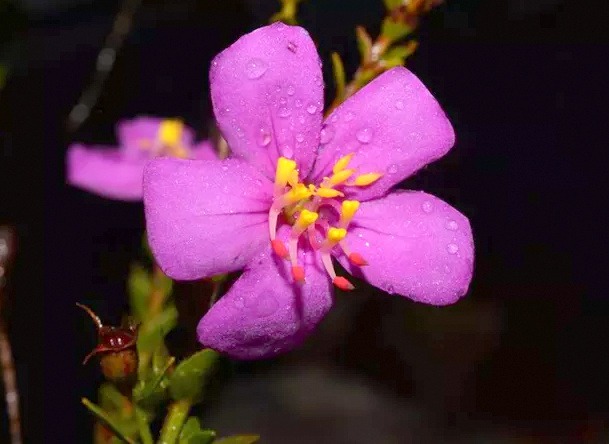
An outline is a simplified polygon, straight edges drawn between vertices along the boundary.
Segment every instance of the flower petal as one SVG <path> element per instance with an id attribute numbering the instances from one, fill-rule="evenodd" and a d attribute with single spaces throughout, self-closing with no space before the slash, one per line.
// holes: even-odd
<path id="1" fill-rule="evenodd" d="M 376 172 L 384 174 L 377 182 L 363 188 L 351 187 L 348 191 L 349 198 L 366 200 L 383 195 L 387 190 L 427 164 L 443 156 L 454 145 L 454 134 L 451 124 L 435 99 L 417 77 L 405 68 L 399 67 L 384 73 L 342 104 L 326 119 L 322 139 L 326 144 L 322 146 L 311 177 L 314 183 L 329 174 L 334 163 L 345 154 L 356 153 L 348 167 L 357 169 L 358 174 Z"/>
<path id="2" fill-rule="evenodd" d="M 165 119 L 157 117 L 140 116 L 132 119 L 120 121 L 116 126 L 116 131 L 119 144 L 121 147 L 130 151 L 146 153 L 142 148 L 143 145 L 151 143 L 157 138 L 160 125 Z M 189 147 L 193 144 L 195 135 L 193 130 L 189 126 L 184 126 L 182 136 L 182 145 Z"/>
<path id="3" fill-rule="evenodd" d="M 319 141 L 323 107 L 323 83 L 319 59 L 315 46 L 307 32 L 303 28 L 277 23 L 256 30 L 242 37 L 215 58 L 210 69 L 211 95 L 218 124 L 234 155 L 245 159 L 255 165 L 269 177 L 274 178 L 277 157 L 281 155 L 296 160 L 303 178 L 311 168 Z"/>
<path id="4" fill-rule="evenodd" d="M 205 346 L 215 349 L 237 359 L 253 359 L 268 358 L 287 351 L 297 346 L 309 335 L 330 309 L 332 304 L 332 295 L 330 281 L 315 253 L 310 250 L 299 254 L 300 262 L 304 267 L 306 279 L 304 285 L 294 284 L 290 272 L 290 263 L 277 257 L 268 248 L 253 260 L 244 273 L 235 283 L 226 295 L 221 298 L 200 321 L 197 331 L 200 342 Z"/>
<path id="5" fill-rule="evenodd" d="M 149 162 L 144 173 L 144 199 L 148 239 L 156 259 L 163 270 L 170 277 L 180 280 L 192 280 L 241 269 L 269 242 L 268 227 L 268 210 L 271 202 L 272 184 L 253 167 L 241 160 L 208 161 L 186 160 L 171 158 L 158 158 Z"/>
<path id="6" fill-rule="evenodd" d="M 197 160 L 218 160 L 218 156 L 211 142 L 207 140 L 199 142 L 192 147 L 192 157 Z"/>
<path id="7" fill-rule="evenodd" d="M 69 184 L 91 192 L 107 198 L 129 201 L 137 201 L 142 199 L 142 179 L 145 160 L 139 160 L 127 157 L 123 152 L 115 148 L 107 147 L 86 147 L 80 144 L 75 144 L 69 147 L 67 155 L 67 180 Z"/>
<path id="8" fill-rule="evenodd" d="M 350 265 L 344 256 L 339 258 L 340 262 L 355 275 L 388 292 L 403 295 L 417 301 L 435 305 L 445 305 L 455 302 L 467 292 L 473 270 L 474 247 L 470 225 L 467 218 L 442 200 L 422 192 L 403 191 L 392 193 L 383 198 L 362 203 L 348 232 L 347 243 L 352 251 L 360 253 L 370 264 L 361 268 Z"/>

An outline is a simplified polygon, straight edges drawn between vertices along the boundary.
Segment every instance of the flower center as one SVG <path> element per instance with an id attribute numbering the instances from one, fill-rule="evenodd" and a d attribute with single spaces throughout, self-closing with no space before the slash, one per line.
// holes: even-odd
<path id="1" fill-rule="evenodd" d="M 336 275 L 331 258 L 331 251 L 336 248 L 341 249 L 353 265 L 364 266 L 368 264 L 359 253 L 350 251 L 346 239 L 349 226 L 360 205 L 360 201 L 344 199 L 343 186 L 365 187 L 375 182 L 383 175 L 379 173 L 367 173 L 356 176 L 356 170 L 347 168 L 354 154 L 349 154 L 339 159 L 333 167 L 331 177 L 324 177 L 318 186 L 301 182 L 295 161 L 282 157 L 278 159 L 274 186 L 273 203 L 269 212 L 269 232 L 273 250 L 278 256 L 291 261 L 293 279 L 301 284 L 305 279 L 304 268 L 298 264 L 298 243 L 301 236 L 305 237 L 313 249 L 319 252 L 325 269 L 336 286 L 344 290 L 350 290 L 355 287 L 345 278 Z M 280 216 L 291 228 L 287 248 L 281 240 L 276 238 L 277 226 Z"/>
<path id="2" fill-rule="evenodd" d="M 183 145 L 182 138 L 184 131 L 184 123 L 178 119 L 166 119 L 160 122 L 156 137 L 154 140 L 144 139 L 139 142 L 141 148 L 147 151 L 153 156 L 166 156 L 180 158 L 190 158 L 191 154 L 188 148 Z"/>

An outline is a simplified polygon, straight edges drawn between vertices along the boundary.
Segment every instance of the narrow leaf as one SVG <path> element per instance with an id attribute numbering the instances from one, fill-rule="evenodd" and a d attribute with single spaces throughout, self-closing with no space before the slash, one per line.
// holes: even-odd
<path id="1" fill-rule="evenodd" d="M 370 61 L 372 48 L 373 44 L 372 39 L 366 30 L 361 26 L 356 26 L 356 36 L 358 48 L 360 55 L 362 63 L 360 64 L 366 64 Z"/>
<path id="2" fill-rule="evenodd" d="M 95 416 L 101 421 L 119 438 L 130 444 L 135 444 L 135 441 L 131 438 L 123 431 L 121 426 L 112 418 L 104 411 L 98 406 L 86 398 L 82 398 L 81 401 L 86 408 Z"/>
<path id="3" fill-rule="evenodd" d="M 345 76 L 345 72 L 343 63 L 339 54 L 335 52 L 331 53 L 331 58 L 333 67 L 333 71 L 336 87 L 336 95 L 337 99 L 342 101 L 345 93 L 345 82 L 346 84 Z"/>
<path id="4" fill-rule="evenodd" d="M 205 349 L 198 352 L 181 362 L 176 368 L 172 374 L 169 383 L 170 392 L 173 399 L 178 400 L 190 400 L 194 402 L 198 401 L 202 396 L 205 384 L 209 375 L 219 356 L 218 353 L 210 349 Z"/>

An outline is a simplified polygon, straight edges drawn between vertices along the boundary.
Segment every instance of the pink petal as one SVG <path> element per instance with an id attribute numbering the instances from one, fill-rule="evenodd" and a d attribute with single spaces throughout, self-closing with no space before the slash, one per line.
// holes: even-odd
<path id="1" fill-rule="evenodd" d="M 365 200 L 380 196 L 393 186 L 427 164 L 443 156 L 454 145 L 454 133 L 451 125 L 438 103 L 416 76 L 406 69 L 399 67 L 384 73 L 342 104 L 326 119 L 322 139 L 327 144 L 320 146 L 320 152 L 311 177 L 315 183 L 331 172 L 331 167 L 341 157 L 350 153 L 356 153 L 348 167 L 356 168 L 358 173 L 378 172 L 384 174 L 381 179 L 365 188 L 352 187 L 349 191 L 349 198 Z"/>
<path id="2" fill-rule="evenodd" d="M 344 256 L 338 259 L 345 267 L 374 285 L 390 293 L 396 293 L 420 302 L 436 305 L 444 305 L 454 303 L 467 292 L 473 270 L 474 247 L 470 225 L 468 219 L 442 200 L 422 192 L 403 191 L 392 193 L 383 198 L 362 203 L 348 232 L 347 243 L 352 251 L 359 252 L 370 264 L 361 268 L 350 265 Z"/>
<path id="3" fill-rule="evenodd" d="M 186 160 L 164 157 L 149 161 L 144 173 L 144 200 L 149 243 L 157 261 L 167 275 L 177 280 L 192 280 L 241 269 L 269 242 L 267 223 L 273 185 L 254 168 L 241 160 L 208 161 Z"/>
<path id="4" fill-rule="evenodd" d="M 242 37 L 215 58 L 210 69 L 211 96 L 217 121 L 234 155 L 245 159 L 255 165 L 269 177 L 274 177 L 277 155 L 295 159 L 300 167 L 302 178 L 310 170 L 319 141 L 323 103 L 323 81 L 321 75 L 320 61 L 311 38 L 303 28 L 278 23 L 256 30 Z"/>
<path id="5" fill-rule="evenodd" d="M 124 153 L 116 148 L 86 147 L 80 144 L 75 144 L 69 147 L 67 155 L 67 180 L 69 184 L 102 196 L 113 199 L 129 201 L 137 201 L 142 199 L 142 179 L 145 160 L 134 159 L 124 155 Z"/>
<path id="6" fill-rule="evenodd" d="M 197 329 L 200 342 L 205 346 L 215 349 L 237 359 L 253 359 L 268 358 L 290 350 L 300 344 L 313 330 L 332 306 L 332 294 L 330 281 L 316 255 L 310 251 L 300 253 L 300 262 L 305 268 L 306 282 L 301 285 L 292 283 L 289 262 L 278 258 L 267 248 L 253 260 L 244 273 L 225 296 L 221 298 L 201 320 Z"/>
<path id="7" fill-rule="evenodd" d="M 119 144 L 123 148 L 137 153 L 144 152 L 141 148 L 141 144 L 153 141 L 157 138 L 159 127 L 164 118 L 143 116 L 140 116 L 132 119 L 120 121 L 116 126 L 116 131 Z M 185 125 L 182 137 L 182 144 L 188 147 L 193 144 L 195 135 L 193 130 Z"/>
<path id="8" fill-rule="evenodd" d="M 193 146 L 191 150 L 192 152 L 192 157 L 197 160 L 218 160 L 218 156 L 211 142 L 207 140 L 199 142 Z"/>

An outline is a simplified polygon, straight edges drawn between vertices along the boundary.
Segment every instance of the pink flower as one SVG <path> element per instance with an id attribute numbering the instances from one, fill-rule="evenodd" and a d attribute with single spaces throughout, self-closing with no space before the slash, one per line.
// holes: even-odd
<path id="1" fill-rule="evenodd" d="M 473 269 L 473 241 L 468 219 L 440 199 L 422 192 L 391 191 L 392 187 L 425 165 L 444 155 L 454 145 L 454 131 L 437 102 L 421 82 L 408 70 L 399 67 L 383 74 L 339 107 L 322 123 L 323 86 L 320 63 L 314 44 L 304 29 L 275 23 L 244 36 L 215 58 L 210 70 L 211 94 L 217 121 L 233 152 L 232 159 L 201 162 L 164 158 L 149 162 L 144 175 L 144 200 L 150 245 L 162 269 L 174 279 L 189 280 L 244 269 L 242 276 L 199 322 L 198 338 L 206 346 L 243 360 L 274 356 L 299 344 L 323 318 L 333 303 L 332 283 L 342 289 L 353 288 L 347 278 L 335 274 L 332 256 L 351 273 L 390 293 L 399 294 L 420 302 L 437 305 L 452 304 L 467 292 Z"/>
<path id="2" fill-rule="evenodd" d="M 142 182 L 144 167 L 147 161 L 156 156 L 169 156 L 212 160 L 217 158 L 210 143 L 205 141 L 194 144 L 194 131 L 178 120 L 147 117 L 141 117 L 118 122 L 117 129 L 119 148 L 95 146 L 90 147 L 77 143 L 69 147 L 67 157 L 67 179 L 69 184 L 108 198 L 129 201 L 142 200 Z"/>

